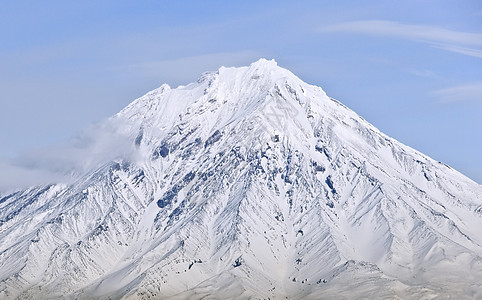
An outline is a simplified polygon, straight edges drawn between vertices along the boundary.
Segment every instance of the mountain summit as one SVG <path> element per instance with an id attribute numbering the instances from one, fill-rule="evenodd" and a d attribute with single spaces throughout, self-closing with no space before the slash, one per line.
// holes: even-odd
<path id="1" fill-rule="evenodd" d="M 26 189 L 0 198 L 0 298 L 137 299 L 233 298 L 300 299 L 376 297 L 386 298 L 482 297 L 482 187 L 444 164 L 433 160 L 387 136 L 336 100 L 329 98 L 321 88 L 307 84 L 272 61 L 262 59 L 247 67 L 221 68 L 216 72 L 203 74 L 197 82 L 174 89 L 164 85 L 136 100 L 105 123 L 115 125 L 118 132 L 129 139 L 133 149 L 129 155 L 99 166 L 71 184 L 54 184 Z"/>

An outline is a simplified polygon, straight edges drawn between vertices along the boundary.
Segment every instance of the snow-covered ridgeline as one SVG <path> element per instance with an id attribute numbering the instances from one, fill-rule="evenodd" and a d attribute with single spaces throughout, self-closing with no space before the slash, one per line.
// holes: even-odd
<path id="1" fill-rule="evenodd" d="M 195 83 L 173 89 L 165 85 L 136 100 L 108 121 L 117 126 L 120 134 L 130 137 L 137 154 L 104 165 L 70 185 L 52 185 L 27 189 L 0 199 L 0 297 L 36 298 L 46 296 L 77 298 L 132 298 L 167 297 L 182 298 L 212 295 L 222 298 L 302 298 L 370 296 L 430 297 L 444 295 L 481 297 L 482 290 L 478 284 L 482 278 L 482 187 L 456 171 L 388 137 L 337 101 L 328 97 L 321 88 L 307 84 L 272 61 L 261 60 L 248 67 L 220 69 L 216 72 L 206 73 Z"/>

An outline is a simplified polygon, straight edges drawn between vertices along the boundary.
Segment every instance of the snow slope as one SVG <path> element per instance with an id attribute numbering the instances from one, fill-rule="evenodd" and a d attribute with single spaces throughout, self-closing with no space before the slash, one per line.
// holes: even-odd
<path id="1" fill-rule="evenodd" d="M 456 171 L 388 137 L 336 100 L 329 98 L 321 88 L 307 84 L 274 62 L 261 59 L 248 67 L 220 68 L 217 72 L 205 73 L 197 82 L 174 89 L 164 85 L 136 100 L 106 122 L 116 124 L 119 133 L 131 139 L 136 154 L 100 166 L 71 184 L 54 184 L 27 189 L 0 198 L 0 298 L 133 299 L 173 299 L 200 298 L 241 299 L 247 298 L 300 299 L 375 297 L 431 299 L 437 297 L 482 298 L 482 187 Z"/>

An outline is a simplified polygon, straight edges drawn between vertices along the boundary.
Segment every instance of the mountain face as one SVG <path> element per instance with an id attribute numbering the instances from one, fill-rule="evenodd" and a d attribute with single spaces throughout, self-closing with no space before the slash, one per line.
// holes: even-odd
<path id="1" fill-rule="evenodd" d="M 106 122 L 119 124 L 118 131 L 130 138 L 135 154 L 104 164 L 70 184 L 54 184 L 32 188 L 0 197 L 0 299 L 41 299 L 56 298 L 79 299 L 144 299 L 229 298 L 301 299 L 374 297 L 431 299 L 437 297 L 482 298 L 482 187 L 454 170 L 388 137 L 336 100 L 329 98 L 321 88 L 307 84 L 274 62 L 261 59 L 248 67 L 220 69 L 216 72 L 203 74 L 197 82 L 174 89 L 164 85 L 136 100 Z"/>

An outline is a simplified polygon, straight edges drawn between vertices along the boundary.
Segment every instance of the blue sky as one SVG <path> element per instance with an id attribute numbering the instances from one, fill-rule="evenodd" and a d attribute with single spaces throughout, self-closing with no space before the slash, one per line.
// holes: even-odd
<path id="1" fill-rule="evenodd" d="M 274 58 L 280 66 L 288 68 L 306 82 L 321 86 L 330 96 L 339 100 L 387 134 L 435 159 L 446 163 L 482 184 L 482 2 L 474 0 L 338 1 L 38 1 L 7 1 L 2 2 L 0 13 L 0 141 L 0 165 L 21 164 L 24 157 L 37 157 L 41 160 L 43 154 L 55 144 L 67 140 L 92 124 L 112 115 L 136 98 L 166 82 L 174 87 L 194 81 L 205 71 L 218 69 L 221 65 L 230 66 L 247 65 L 261 57 Z"/>

